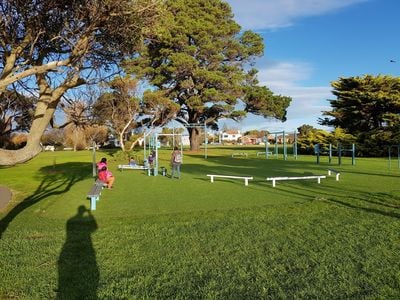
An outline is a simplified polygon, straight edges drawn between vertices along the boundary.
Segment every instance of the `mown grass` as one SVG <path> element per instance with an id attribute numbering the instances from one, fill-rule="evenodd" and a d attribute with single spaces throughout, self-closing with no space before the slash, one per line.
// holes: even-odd
<path id="1" fill-rule="evenodd" d="M 315 157 L 301 157 L 296 161 L 257 158 L 255 154 L 263 149 L 250 147 L 236 148 L 209 148 L 207 161 L 201 153 L 185 153 L 181 180 L 158 176 L 149 178 L 141 171 L 116 171 L 117 164 L 122 163 L 113 152 L 106 153 L 117 181 L 113 190 L 104 190 L 96 211 L 91 214 L 77 212 L 81 206 L 89 207 L 89 201 L 85 197 L 92 183 L 90 152 L 64 152 L 44 153 L 28 163 L 11 168 L 0 168 L 0 183 L 11 188 L 15 196 L 7 210 L 0 213 L 0 298 L 35 299 L 109 299 L 164 298 L 185 299 L 312 298 L 400 298 L 400 189 L 398 185 L 400 171 L 395 168 L 389 170 L 385 159 L 358 159 L 356 166 L 351 166 L 349 158 L 343 160 L 343 166 L 333 166 L 342 172 L 340 181 L 336 182 L 333 175 L 319 184 L 313 181 L 298 181 L 278 182 L 275 189 L 265 178 L 271 176 L 326 174 L 328 165 L 322 157 L 320 165 L 315 165 Z M 218 179 L 212 184 L 205 175 L 210 173 L 240 175 L 250 175 L 254 177 L 247 187 L 240 180 Z M 160 151 L 160 165 L 168 168 L 169 151 Z M 248 159 L 229 157 L 235 151 L 244 151 L 250 154 Z"/>

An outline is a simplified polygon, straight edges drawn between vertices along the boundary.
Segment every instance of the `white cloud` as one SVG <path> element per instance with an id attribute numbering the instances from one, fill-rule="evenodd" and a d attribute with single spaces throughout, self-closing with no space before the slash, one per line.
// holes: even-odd
<path id="1" fill-rule="evenodd" d="M 287 122 L 282 122 L 255 116 L 249 116 L 239 124 L 229 123 L 232 126 L 241 127 L 242 130 L 257 129 L 266 129 L 271 131 L 282 130 L 294 130 L 304 124 L 311 125 L 315 127 L 329 129 L 319 125 L 317 120 L 322 117 L 322 111 L 331 110 L 327 99 L 332 99 L 331 86 L 304 86 L 300 85 L 301 82 L 308 79 L 312 76 L 313 69 L 310 64 L 300 62 L 268 62 L 259 72 L 260 85 L 264 85 L 271 89 L 276 94 L 280 94 L 286 96 L 290 96 L 292 100 L 287 112 Z"/>
<path id="2" fill-rule="evenodd" d="M 329 104 L 326 100 L 331 97 L 331 87 L 327 86 L 302 86 L 298 84 L 302 81 L 308 79 L 312 76 L 313 70 L 311 65 L 304 63 L 282 62 L 278 63 L 268 63 L 264 68 L 259 71 L 259 76 L 260 84 L 269 87 L 274 93 L 292 97 L 292 102 L 289 108 L 287 118 L 291 120 L 299 118 L 304 119 L 316 119 L 321 116 L 321 111 L 329 109 Z"/>
<path id="3" fill-rule="evenodd" d="M 359 3 L 368 1 L 370 0 L 244 0 L 226 0 L 231 5 L 235 15 L 235 19 L 243 28 L 256 30 L 267 29 L 271 29 L 290 26 L 298 18 L 325 14 L 330 13 L 339 9 Z"/>

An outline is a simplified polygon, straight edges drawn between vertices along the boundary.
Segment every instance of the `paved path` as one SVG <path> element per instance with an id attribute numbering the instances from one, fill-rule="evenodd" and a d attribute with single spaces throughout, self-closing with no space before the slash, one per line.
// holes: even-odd
<path id="1" fill-rule="evenodd" d="M 4 209 L 10 201 L 12 198 L 12 193 L 7 187 L 1 186 L 0 187 L 0 210 Z"/>

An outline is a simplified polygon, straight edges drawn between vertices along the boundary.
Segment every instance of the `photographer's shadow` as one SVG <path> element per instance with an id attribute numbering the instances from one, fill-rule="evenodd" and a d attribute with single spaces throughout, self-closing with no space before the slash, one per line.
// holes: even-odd
<path id="1" fill-rule="evenodd" d="M 97 299 L 97 289 L 99 281 L 99 271 L 96 260 L 96 254 L 92 242 L 91 236 L 97 229 L 97 224 L 95 219 L 89 210 L 84 205 L 78 207 L 77 214 L 68 220 L 66 226 L 66 240 L 59 257 L 58 264 L 58 282 L 57 299 Z"/>

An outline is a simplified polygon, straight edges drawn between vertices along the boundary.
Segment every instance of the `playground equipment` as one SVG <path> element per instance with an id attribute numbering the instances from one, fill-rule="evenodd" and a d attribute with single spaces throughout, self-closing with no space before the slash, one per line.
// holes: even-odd
<path id="1" fill-rule="evenodd" d="M 397 164 L 399 169 L 400 167 L 400 145 L 390 145 L 388 148 L 388 158 L 389 170 L 391 167 L 391 162 L 392 154 L 391 156 L 392 150 L 393 149 L 397 148 Z"/>
<path id="2" fill-rule="evenodd" d="M 317 158 L 317 164 L 320 164 L 320 155 L 324 153 L 328 153 L 328 161 L 330 165 L 332 162 L 333 152 L 337 152 L 338 161 L 338 165 L 342 165 L 342 159 L 343 153 L 348 152 L 352 153 L 351 154 L 352 161 L 352 165 L 355 165 L 355 144 L 353 143 L 350 148 L 343 148 L 341 144 L 339 143 L 337 147 L 337 149 L 333 149 L 332 144 L 329 144 L 329 149 L 324 151 L 320 145 L 321 144 L 315 144 L 314 147 L 314 152 Z"/>
<path id="3" fill-rule="evenodd" d="M 144 134 L 144 144 L 143 142 L 144 150 L 144 167 L 148 172 L 148 176 L 152 175 L 157 176 L 159 167 L 158 150 L 161 146 L 160 140 L 158 140 L 160 136 L 173 136 L 173 149 L 175 146 L 176 141 L 175 137 L 180 137 L 180 142 L 179 142 L 181 154 L 183 153 L 183 147 L 182 134 L 163 134 L 155 132 L 150 132 Z M 151 166 L 148 161 L 147 156 L 154 152 L 154 159 Z M 166 171 L 163 166 L 162 169 L 163 175 Z"/>
<path id="4" fill-rule="evenodd" d="M 265 138 L 265 144 L 266 146 L 265 151 L 265 158 L 267 159 L 274 154 L 277 159 L 279 156 L 279 146 L 278 148 L 279 141 L 279 137 L 283 137 L 282 138 L 281 142 L 283 146 L 283 160 L 287 160 L 288 156 L 287 145 L 287 136 L 289 136 L 288 132 L 283 131 L 280 131 L 276 132 L 272 132 L 268 134 Z M 294 142 L 293 140 L 293 157 L 297 160 L 298 156 L 297 155 L 297 133 L 295 130 L 293 133 Z M 270 150 L 268 139 L 268 135 L 274 135 L 274 138 L 273 151 Z M 258 151 L 257 156 L 259 156 L 259 154 L 264 154 L 264 153 Z"/>

